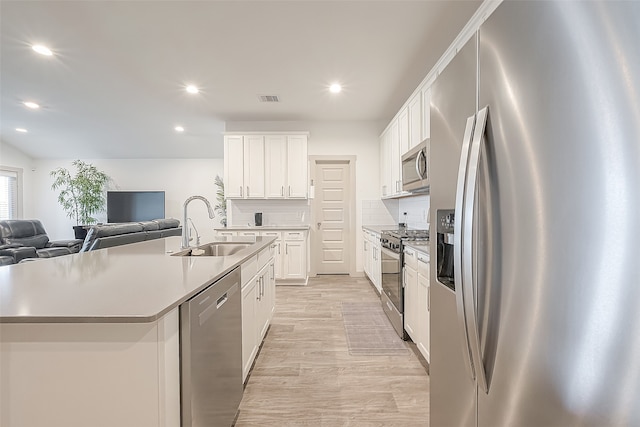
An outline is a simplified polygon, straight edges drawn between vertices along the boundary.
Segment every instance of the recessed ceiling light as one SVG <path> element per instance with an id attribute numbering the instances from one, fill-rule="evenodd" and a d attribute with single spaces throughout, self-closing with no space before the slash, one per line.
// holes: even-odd
<path id="1" fill-rule="evenodd" d="M 34 51 L 40 54 L 47 56 L 52 56 L 53 54 L 51 50 L 45 46 L 41 45 L 33 45 L 32 48 Z"/>
<path id="2" fill-rule="evenodd" d="M 199 91 L 199 90 L 196 86 L 192 85 L 188 85 L 186 88 L 186 91 L 193 94 L 197 94 Z"/>
<path id="3" fill-rule="evenodd" d="M 38 109 L 40 106 L 37 104 L 33 102 L 28 101 L 23 103 L 25 106 L 31 109 Z"/>
<path id="4" fill-rule="evenodd" d="M 180 132 L 184 132 L 184 128 L 181 126 L 177 126 L 173 129 L 175 129 L 175 131 Z"/>
<path id="5" fill-rule="evenodd" d="M 341 92 L 342 88 L 340 84 L 334 83 L 335 84 L 331 84 L 331 85 L 329 88 L 330 92 L 333 93 L 337 93 Z"/>
<path id="6" fill-rule="evenodd" d="M 26 129 L 22 128 L 16 128 L 17 133 L 18 132 L 25 133 L 28 131 Z"/>

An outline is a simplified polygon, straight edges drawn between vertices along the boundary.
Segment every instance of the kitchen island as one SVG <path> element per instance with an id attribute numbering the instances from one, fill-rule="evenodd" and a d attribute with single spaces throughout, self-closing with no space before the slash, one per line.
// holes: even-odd
<path id="1" fill-rule="evenodd" d="M 181 250 L 179 236 L 3 267 L 0 271 L 0 426 L 109 426 L 130 427 L 180 426 L 180 389 L 179 306 L 270 245 L 274 239 L 270 237 L 244 238 L 236 237 L 232 240 L 252 243 L 246 248 L 230 256 L 174 256 Z"/>

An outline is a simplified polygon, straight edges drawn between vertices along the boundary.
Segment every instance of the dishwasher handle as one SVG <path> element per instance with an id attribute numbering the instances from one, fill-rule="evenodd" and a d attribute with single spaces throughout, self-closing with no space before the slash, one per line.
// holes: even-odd
<path id="1" fill-rule="evenodd" d="M 218 309 L 228 301 L 228 293 L 226 293 L 223 295 L 217 300 L 216 305 L 216 309 Z"/>

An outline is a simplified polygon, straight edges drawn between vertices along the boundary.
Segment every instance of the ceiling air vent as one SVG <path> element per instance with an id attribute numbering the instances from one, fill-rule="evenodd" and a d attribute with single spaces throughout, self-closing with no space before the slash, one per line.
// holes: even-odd
<path id="1" fill-rule="evenodd" d="M 279 102 L 279 97 L 276 95 L 260 95 L 259 98 L 261 102 L 269 102 L 267 103 Z"/>

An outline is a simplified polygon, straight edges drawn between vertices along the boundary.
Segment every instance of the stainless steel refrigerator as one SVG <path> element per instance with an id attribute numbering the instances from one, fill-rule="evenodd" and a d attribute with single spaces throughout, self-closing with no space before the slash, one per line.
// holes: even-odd
<path id="1" fill-rule="evenodd" d="M 459 426 L 508 427 L 640 426 L 640 2 L 551 1 L 503 2 L 437 78 L 431 92 L 431 253 L 436 255 L 436 268 L 431 269 L 431 427 Z"/>

